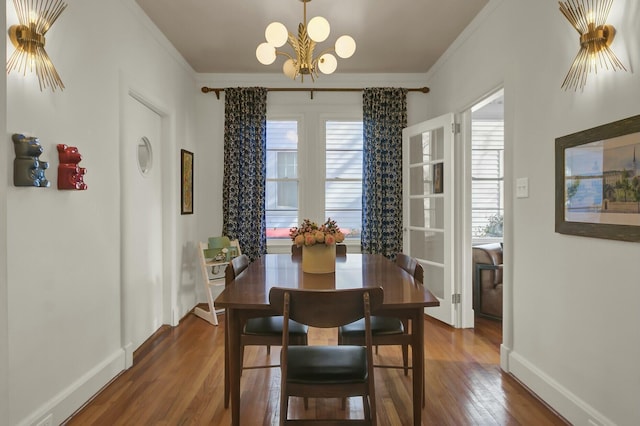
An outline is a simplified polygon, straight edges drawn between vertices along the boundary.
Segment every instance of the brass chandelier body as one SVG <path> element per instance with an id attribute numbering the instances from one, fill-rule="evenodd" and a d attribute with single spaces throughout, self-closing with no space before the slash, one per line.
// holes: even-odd
<path id="1" fill-rule="evenodd" d="M 303 22 L 299 23 L 297 35 L 288 32 L 282 23 L 276 22 L 270 23 L 265 32 L 266 42 L 259 45 L 256 51 L 257 58 L 263 65 L 271 65 L 279 54 L 288 58 L 283 65 L 283 73 L 294 80 L 300 75 L 302 83 L 306 74 L 314 81 L 319 73 L 330 74 L 334 72 L 337 66 L 337 61 L 331 52 L 335 52 L 340 58 L 349 58 L 355 51 L 355 41 L 350 36 L 344 35 L 337 39 L 335 46 L 322 51 L 319 55 L 314 56 L 317 44 L 327 38 L 330 30 L 329 23 L 323 17 L 316 17 L 307 22 L 306 4 L 312 0 L 300 0 L 303 4 Z M 294 55 L 276 49 L 287 43 L 293 49 Z"/>
<path id="2" fill-rule="evenodd" d="M 573 62 L 563 82 L 561 87 L 565 89 L 573 88 L 575 90 L 584 88 L 588 74 L 592 72 L 597 73 L 598 68 L 618 70 L 627 70 L 610 47 L 616 33 L 614 27 L 605 23 L 614 0 L 568 0 L 563 2 L 559 2 L 560 10 L 567 19 L 580 35 L 580 49 Z"/>
<path id="3" fill-rule="evenodd" d="M 7 63 L 7 75 L 14 69 L 26 75 L 27 71 L 35 72 L 38 78 L 41 91 L 48 86 L 54 91 L 58 88 L 64 89 L 64 85 L 45 49 L 46 33 L 64 10 L 67 5 L 60 0 L 13 0 L 14 5 L 20 24 L 11 26 L 8 31 L 10 40 L 16 48 Z"/>

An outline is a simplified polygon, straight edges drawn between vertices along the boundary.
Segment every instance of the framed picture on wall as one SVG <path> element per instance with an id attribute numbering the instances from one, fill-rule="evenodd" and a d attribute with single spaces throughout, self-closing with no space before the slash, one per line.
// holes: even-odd
<path id="1" fill-rule="evenodd" d="M 599 238 L 629 241 L 640 241 L 640 116 L 636 116 L 565 136 L 556 139 L 555 154 L 556 191 L 555 196 L 555 231 L 559 233 Z"/>
<path id="2" fill-rule="evenodd" d="M 437 194 L 443 193 L 443 163 L 437 163 L 433 165 L 433 192 Z"/>
<path id="3" fill-rule="evenodd" d="M 194 191 L 193 177 L 194 163 L 193 164 L 194 154 L 186 150 L 182 149 L 181 152 L 181 214 L 193 214 L 193 199 Z"/>

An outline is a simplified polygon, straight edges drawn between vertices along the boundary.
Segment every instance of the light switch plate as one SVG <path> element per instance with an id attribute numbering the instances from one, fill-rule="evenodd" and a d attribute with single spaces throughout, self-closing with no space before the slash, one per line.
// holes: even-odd
<path id="1" fill-rule="evenodd" d="M 527 176 L 522 178 L 518 178 L 516 182 L 516 197 L 519 198 L 528 198 L 529 196 L 529 184 Z"/>

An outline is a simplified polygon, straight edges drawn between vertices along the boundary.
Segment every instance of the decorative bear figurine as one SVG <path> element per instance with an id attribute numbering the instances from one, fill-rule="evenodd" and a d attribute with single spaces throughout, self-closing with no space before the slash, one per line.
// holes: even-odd
<path id="1" fill-rule="evenodd" d="M 27 137 L 21 134 L 13 134 L 12 138 L 14 145 L 15 156 L 14 163 L 14 186 L 21 186 L 49 187 L 50 183 L 45 176 L 45 170 L 49 167 L 49 163 L 38 159 L 44 150 L 37 137 Z"/>
<path id="2" fill-rule="evenodd" d="M 81 161 L 82 157 L 78 151 L 77 147 L 71 147 L 64 144 L 58 144 L 57 147 L 59 154 L 59 159 L 60 163 L 58 167 L 58 189 L 86 190 L 88 187 L 84 182 L 84 176 L 86 173 L 86 169 L 78 166 L 78 163 Z"/>

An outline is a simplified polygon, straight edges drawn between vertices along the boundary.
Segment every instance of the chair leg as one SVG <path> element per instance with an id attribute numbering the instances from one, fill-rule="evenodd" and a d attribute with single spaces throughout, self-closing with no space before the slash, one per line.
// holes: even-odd
<path id="1" fill-rule="evenodd" d="M 288 396 L 287 396 L 283 394 L 281 395 L 280 408 L 280 421 L 279 423 L 281 426 L 284 425 L 287 420 L 288 408 Z"/>
<path id="2" fill-rule="evenodd" d="M 369 399 L 367 395 L 362 395 L 363 406 L 364 412 L 364 418 L 368 420 L 371 420 L 371 410 L 369 402 Z"/>
<path id="3" fill-rule="evenodd" d="M 404 376 L 408 376 L 409 365 L 408 364 L 408 345 L 403 343 L 402 348 L 403 363 L 404 371 Z"/>
<path id="4" fill-rule="evenodd" d="M 308 399 L 309 398 L 305 397 L 303 398 L 304 404 L 305 411 L 306 410 L 308 410 Z"/>
<path id="5" fill-rule="evenodd" d="M 270 350 L 271 346 L 269 345 L 266 346 L 267 355 L 270 355 L 271 351 Z"/>
<path id="6" fill-rule="evenodd" d="M 244 350 L 245 346 L 241 343 L 240 348 L 240 375 L 242 375 L 243 367 L 244 354 Z"/>

